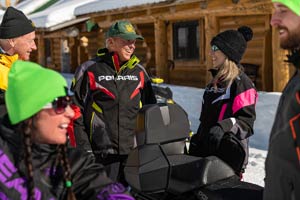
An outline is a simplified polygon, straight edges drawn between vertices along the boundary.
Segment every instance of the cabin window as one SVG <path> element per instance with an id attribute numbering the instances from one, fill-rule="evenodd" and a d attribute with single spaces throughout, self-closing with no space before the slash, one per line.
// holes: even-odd
<path id="1" fill-rule="evenodd" d="M 55 61 L 53 54 L 54 56 L 53 47 L 53 41 L 51 39 L 47 38 L 45 40 L 44 38 L 45 50 L 45 61 L 47 68 L 50 68 L 54 70 L 58 70 L 58 66 L 56 62 L 55 63 L 56 59 Z"/>
<path id="2" fill-rule="evenodd" d="M 197 21 L 185 21 L 187 22 L 182 22 L 174 23 L 173 26 L 173 50 L 174 60 L 192 60 L 199 59 L 199 22 Z"/>
<path id="3" fill-rule="evenodd" d="M 52 65 L 51 49 L 51 40 L 49 39 L 45 39 L 44 42 L 45 46 L 45 50 L 46 66 L 48 67 Z"/>

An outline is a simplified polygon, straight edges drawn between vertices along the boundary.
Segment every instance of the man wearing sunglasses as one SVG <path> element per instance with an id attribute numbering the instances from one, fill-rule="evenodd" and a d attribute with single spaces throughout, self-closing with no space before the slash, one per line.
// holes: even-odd
<path id="1" fill-rule="evenodd" d="M 126 159 L 129 152 L 134 146 L 134 138 L 137 114 L 142 105 L 156 103 L 149 76 L 141 65 L 139 65 L 139 60 L 134 54 L 136 40 L 143 40 L 142 36 L 136 34 L 135 29 L 131 23 L 127 21 L 118 21 L 109 28 L 106 37 L 106 48 L 98 50 L 97 57 L 84 63 L 78 68 L 72 83 L 71 88 L 75 95 L 75 103 L 81 107 L 83 117 L 75 121 L 75 134 L 77 145 L 82 148 L 89 149 L 91 144 L 92 150 L 99 162 L 106 166 L 107 172 L 112 179 L 120 181 L 126 185 L 123 173 L 123 164 Z M 84 123 L 86 134 L 81 128 Z"/>
<path id="2" fill-rule="evenodd" d="M 37 49 L 34 39 L 35 39 L 35 27 L 31 21 L 21 11 L 16 9 L 12 7 L 8 7 L 6 11 L 3 16 L 2 22 L 0 26 L 0 119 L 6 112 L 4 97 L 4 93 L 7 87 L 8 73 L 13 62 L 17 60 L 29 60 L 30 54 L 32 51 Z"/>

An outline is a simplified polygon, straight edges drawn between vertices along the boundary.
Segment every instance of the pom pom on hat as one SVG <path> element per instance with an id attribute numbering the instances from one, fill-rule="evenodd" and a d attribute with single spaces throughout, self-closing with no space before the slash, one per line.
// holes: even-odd
<path id="1" fill-rule="evenodd" d="M 213 38 L 211 42 L 211 45 L 215 45 L 231 60 L 238 64 L 242 58 L 244 54 L 247 47 L 247 42 L 253 39 L 253 32 L 251 28 L 247 26 L 242 26 L 235 30 L 227 30 L 223 32 L 220 33 Z"/>
<path id="2" fill-rule="evenodd" d="M 252 40 L 253 36 L 253 32 L 252 29 L 246 26 L 242 26 L 238 28 L 238 32 L 240 32 L 244 37 L 244 38 L 247 42 L 251 40 Z"/>

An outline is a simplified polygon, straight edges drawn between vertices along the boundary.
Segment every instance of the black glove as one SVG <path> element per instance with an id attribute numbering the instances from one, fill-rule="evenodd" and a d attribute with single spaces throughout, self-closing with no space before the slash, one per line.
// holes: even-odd
<path id="1" fill-rule="evenodd" d="M 208 151 L 209 148 L 208 143 L 207 137 L 205 137 L 209 134 L 204 134 L 196 133 L 198 134 L 194 134 L 191 138 L 189 148 L 189 155 L 201 157 L 205 157 L 210 155 Z"/>
<path id="2" fill-rule="evenodd" d="M 221 127 L 217 125 L 218 126 L 213 126 L 210 130 L 208 136 L 208 145 L 210 154 L 215 154 L 219 147 L 222 139 L 225 133 Z"/>

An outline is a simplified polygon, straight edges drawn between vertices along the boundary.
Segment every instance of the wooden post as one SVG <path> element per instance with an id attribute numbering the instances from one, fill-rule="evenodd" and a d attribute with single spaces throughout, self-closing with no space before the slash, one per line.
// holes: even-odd
<path id="1" fill-rule="evenodd" d="M 6 7 L 12 6 L 11 5 L 11 4 L 10 0 L 5 0 Z"/>
<path id="2" fill-rule="evenodd" d="M 37 47 L 37 62 L 42 65 L 44 66 L 46 65 L 45 60 L 45 45 L 43 37 L 43 33 L 41 33 L 37 35 L 37 45 L 36 43 Z"/>
<path id="3" fill-rule="evenodd" d="M 263 42 L 263 50 L 264 48 L 263 54 L 263 58 L 261 66 L 261 90 L 266 91 L 273 91 L 273 75 L 272 77 L 270 73 L 273 73 L 274 69 L 275 71 L 273 63 L 274 61 L 272 55 L 273 57 L 273 53 L 270 48 L 272 45 L 272 29 L 269 22 L 270 22 L 270 17 L 271 16 L 267 15 L 264 17 L 266 18 L 265 27 L 265 34 Z"/>
<path id="4" fill-rule="evenodd" d="M 167 30 L 166 26 L 165 21 L 161 20 L 162 19 L 157 19 L 154 24 L 155 44 L 155 56 L 156 68 L 157 76 L 164 79 L 166 81 L 164 82 L 169 82 L 168 77 L 167 58 Z"/>
<path id="5" fill-rule="evenodd" d="M 208 71 L 212 66 L 212 61 L 210 56 L 209 56 L 211 45 L 210 47 L 210 42 L 214 36 L 218 33 L 219 29 L 219 27 L 217 27 L 217 19 L 215 15 L 206 15 L 205 18 L 205 26 L 206 44 L 206 49 L 205 53 L 206 63 L 206 78 L 205 83 L 207 84 L 211 79 L 211 75 L 209 71 Z"/>

